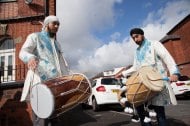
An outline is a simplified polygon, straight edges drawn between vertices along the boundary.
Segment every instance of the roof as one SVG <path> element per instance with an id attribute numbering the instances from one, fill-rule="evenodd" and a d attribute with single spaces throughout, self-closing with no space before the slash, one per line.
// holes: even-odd
<path id="1" fill-rule="evenodd" d="M 171 33 L 177 28 L 181 26 L 179 25 L 183 25 L 182 24 L 190 19 L 190 14 L 189 14 L 177 24 L 166 34 L 167 35 L 163 37 L 160 41 L 162 43 L 163 43 L 169 40 L 173 40 L 180 39 L 180 36 L 178 35 L 171 35 Z"/>
<path id="2" fill-rule="evenodd" d="M 163 37 L 160 41 L 162 43 L 163 43 L 169 40 L 175 40 L 180 39 L 180 36 L 178 35 L 167 35 Z"/>
<path id="3" fill-rule="evenodd" d="M 177 24 L 167 33 L 168 34 L 166 35 L 171 34 L 172 30 L 173 31 L 179 26 L 189 19 L 190 19 L 190 14 L 189 14 Z"/>
<path id="4" fill-rule="evenodd" d="M 104 71 L 99 73 L 90 79 L 93 79 L 101 77 L 113 77 L 117 74 L 118 74 L 124 70 L 127 69 L 128 69 L 133 65 L 129 65 L 125 67 L 112 68 L 114 69 Z"/>

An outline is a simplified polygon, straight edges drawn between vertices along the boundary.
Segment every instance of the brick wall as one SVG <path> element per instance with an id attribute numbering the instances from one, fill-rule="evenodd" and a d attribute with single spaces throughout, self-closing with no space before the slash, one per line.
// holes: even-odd
<path id="1" fill-rule="evenodd" d="M 22 88 L 12 88 L 8 89 L 5 89 L 0 91 L 0 122 L 0 126 L 32 126 L 31 115 L 31 108 L 29 104 L 25 102 L 20 102 L 20 98 L 22 90 Z"/>
<path id="2" fill-rule="evenodd" d="M 179 65 L 180 71 L 183 74 L 181 75 L 186 75 L 190 77 L 190 56 L 189 54 L 190 50 L 189 46 L 190 47 L 190 15 L 188 15 L 188 16 L 172 29 L 168 34 L 169 35 L 176 35 L 180 37 L 180 39 L 170 40 L 166 40 L 168 41 L 164 42 L 165 47 L 166 47 L 174 58 L 177 64 Z"/>
<path id="3" fill-rule="evenodd" d="M 182 48 L 181 40 L 171 40 L 164 44 L 165 46 L 168 50 L 175 60 L 177 64 L 179 64 L 185 62 L 185 58 L 183 57 L 184 55 L 183 46 Z"/>
<path id="4" fill-rule="evenodd" d="M 26 69 L 17 70 L 16 73 L 16 77 L 17 81 L 24 80 L 27 70 L 26 66 L 24 64 L 18 57 L 20 49 L 25 41 L 29 33 L 41 31 L 41 27 L 42 27 L 39 21 L 43 21 L 44 18 L 46 14 L 51 14 L 51 15 L 55 14 L 55 1 L 57 0 L 45 0 L 49 3 L 47 3 L 48 8 L 45 9 L 45 5 L 44 0 L 33 0 L 32 4 L 28 5 L 29 4 L 25 4 L 24 0 L 18 0 L 15 2 L 0 3 L 1 10 L 0 11 L 0 24 L 7 24 L 7 28 L 6 35 L 7 35 L 13 39 L 15 43 L 15 56 L 16 68 L 24 68 Z M 29 104 L 25 102 L 21 102 L 19 101 L 21 96 L 22 90 L 23 87 L 18 86 L 20 87 L 15 86 L 10 88 L 10 86 L 3 86 L 6 88 L 2 88 L 3 83 L 2 85 L 0 82 L 0 126 L 32 126 L 31 115 L 31 109 L 30 104 Z M 0 37 L 3 37 L 1 33 Z"/>
<path id="5" fill-rule="evenodd" d="M 29 5 L 25 3 L 25 0 L 18 0 L 15 2 L 10 2 L 0 3 L 1 8 L 0 15 L 0 19 L 8 19 L 24 17 L 30 16 L 39 15 L 44 13 L 44 3 L 43 1 L 45 0 L 33 0 L 32 4 Z M 51 1 L 53 0 L 49 0 Z"/>
<path id="6" fill-rule="evenodd" d="M 183 75 L 188 75 L 186 76 L 190 77 L 190 64 L 183 64 L 185 65 L 180 65 L 179 67 L 180 71 L 182 74 Z"/>
<path id="7" fill-rule="evenodd" d="M 190 15 L 189 18 L 176 28 L 176 30 L 174 30 L 171 34 L 179 35 L 180 37 L 180 43 L 175 45 L 174 49 L 176 54 L 177 54 L 179 59 L 179 63 L 178 64 L 184 63 L 189 61 L 190 63 L 190 56 L 189 54 L 190 50 L 189 46 L 190 48 L 190 29 L 189 31 L 190 27 Z M 180 49 L 181 47 L 180 51 L 178 48 L 180 44 Z"/>

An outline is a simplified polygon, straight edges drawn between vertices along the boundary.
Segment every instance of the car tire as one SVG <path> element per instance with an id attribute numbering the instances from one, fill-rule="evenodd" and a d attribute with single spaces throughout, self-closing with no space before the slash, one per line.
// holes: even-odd
<path id="1" fill-rule="evenodd" d="M 99 106 L 97 103 L 96 99 L 94 98 L 93 97 L 92 104 L 93 111 L 98 111 L 100 107 Z"/>

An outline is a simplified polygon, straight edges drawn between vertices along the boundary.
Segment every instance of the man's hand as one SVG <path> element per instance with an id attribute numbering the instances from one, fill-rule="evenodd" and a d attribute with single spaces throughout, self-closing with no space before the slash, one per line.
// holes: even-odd
<path id="1" fill-rule="evenodd" d="M 173 75 L 175 74 L 172 75 L 169 77 L 171 82 L 175 82 L 178 81 L 178 75 Z"/>
<path id="2" fill-rule="evenodd" d="M 38 60 L 34 58 L 32 58 L 28 61 L 28 65 L 27 63 L 29 69 L 33 70 L 33 72 L 36 68 L 38 64 Z"/>

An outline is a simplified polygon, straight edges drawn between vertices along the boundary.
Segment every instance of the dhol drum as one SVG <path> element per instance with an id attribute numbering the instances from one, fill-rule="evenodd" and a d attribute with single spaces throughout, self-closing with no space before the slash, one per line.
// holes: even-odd
<path id="1" fill-rule="evenodd" d="M 69 110 L 88 99 L 91 93 L 90 81 L 88 79 L 85 75 L 76 73 L 77 74 L 67 75 L 46 81 L 46 82 L 34 85 L 31 89 L 30 96 L 31 106 L 34 112 L 38 117 L 43 118 L 53 118 L 58 116 Z"/>
<path id="2" fill-rule="evenodd" d="M 135 106 L 133 107 L 136 107 L 146 102 L 156 95 L 158 92 L 162 91 L 164 87 L 164 83 L 163 82 L 162 77 L 156 70 L 151 67 L 142 67 L 142 68 L 133 74 L 129 78 L 126 83 L 127 89 L 126 95 L 129 102 Z"/>

